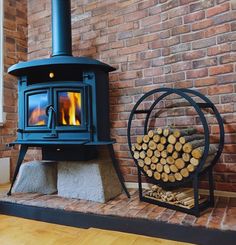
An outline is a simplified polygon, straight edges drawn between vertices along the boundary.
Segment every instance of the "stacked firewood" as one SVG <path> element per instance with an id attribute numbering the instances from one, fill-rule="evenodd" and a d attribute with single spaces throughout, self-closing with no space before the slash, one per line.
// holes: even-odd
<path id="1" fill-rule="evenodd" d="M 158 128 L 155 130 L 150 130 L 147 135 L 141 136 L 137 136 L 136 141 L 132 146 L 133 157 L 137 160 L 139 167 L 143 169 L 148 176 L 166 182 L 171 182 L 180 181 L 184 178 L 186 178 L 193 172 L 199 164 L 204 152 L 205 142 L 203 134 L 198 133 L 195 128 L 188 128 L 180 129 L 169 127 L 165 128 Z M 216 144 L 210 144 L 208 157 L 205 163 L 206 165 L 212 161 L 218 148 Z"/>
<path id="2" fill-rule="evenodd" d="M 190 188 L 186 189 L 182 189 L 171 191 L 167 191 L 156 185 L 153 185 L 146 193 L 146 197 L 149 198 L 158 200 L 164 202 L 168 202 L 168 203 L 177 205 L 182 206 L 188 208 L 192 208 L 194 205 L 194 196 L 193 189 Z M 199 194 L 198 199 L 200 203 L 204 200 L 203 199 Z"/>

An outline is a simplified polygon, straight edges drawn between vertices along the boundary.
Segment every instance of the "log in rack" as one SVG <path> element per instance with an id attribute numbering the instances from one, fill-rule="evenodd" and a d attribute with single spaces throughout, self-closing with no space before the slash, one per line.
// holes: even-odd
<path id="1" fill-rule="evenodd" d="M 144 114 L 145 118 L 143 130 L 143 134 L 147 134 L 148 130 L 148 125 L 151 114 L 156 105 L 166 97 L 173 94 L 178 95 L 186 100 L 196 111 L 201 121 L 204 131 L 204 135 L 205 143 L 204 152 L 199 164 L 194 172 L 189 175 L 189 177 L 185 178 L 181 181 L 171 182 L 164 182 L 161 180 L 157 180 L 152 177 L 148 177 L 146 173 L 138 165 L 138 161 L 134 157 L 133 158 L 138 169 L 138 174 L 139 196 L 140 200 L 143 201 L 161 206 L 179 211 L 194 215 L 198 217 L 200 213 L 209 207 L 214 206 L 214 190 L 213 167 L 217 162 L 222 152 L 224 144 L 224 128 L 223 121 L 215 105 L 205 96 L 197 91 L 186 89 L 160 88 L 148 92 L 139 99 L 132 110 L 129 118 L 127 131 L 128 143 L 131 154 L 133 156 L 133 151 L 131 149 L 132 145 L 131 140 L 131 128 L 134 115 L 139 114 Z M 189 209 L 165 202 L 148 198 L 143 195 L 143 187 L 142 176 L 146 176 L 151 183 L 160 186 L 164 189 L 171 189 L 181 187 L 192 184 L 194 196 L 194 206 Z M 207 158 L 210 144 L 208 123 L 202 109 L 211 109 L 217 121 L 220 131 L 218 149 L 215 156 L 209 165 L 204 167 L 204 164 Z M 199 180 L 202 175 L 207 175 L 209 186 L 208 185 L 209 195 L 206 201 L 199 203 Z M 146 99 L 150 96 L 159 95 L 157 94 L 162 94 L 156 98 L 149 109 L 139 110 L 138 108 L 142 103 Z M 200 103 L 196 102 L 195 100 L 200 98 L 204 102 Z"/>

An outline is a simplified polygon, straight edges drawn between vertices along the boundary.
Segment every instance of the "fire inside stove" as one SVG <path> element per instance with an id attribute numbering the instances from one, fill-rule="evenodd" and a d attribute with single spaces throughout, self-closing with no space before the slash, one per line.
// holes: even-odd
<path id="1" fill-rule="evenodd" d="M 43 126 L 47 124 L 48 118 L 46 114 L 46 108 L 48 105 L 49 104 L 48 99 L 48 94 L 46 93 L 39 93 L 31 95 L 28 98 L 28 126 Z"/>
<path id="2" fill-rule="evenodd" d="M 57 93 L 58 109 L 57 107 L 58 112 L 57 116 L 58 126 L 81 126 L 81 114 L 82 116 L 81 109 L 81 92 L 76 92 L 62 91 Z M 48 121 L 48 116 L 46 112 L 47 109 L 50 104 L 48 97 L 48 93 L 44 92 L 42 93 L 33 94 L 28 96 L 28 126 L 43 126 L 47 125 Z"/>
<path id="3" fill-rule="evenodd" d="M 59 105 L 59 125 L 72 125 L 77 126 L 81 125 L 81 93 L 77 92 L 60 92 L 58 93 Z"/>

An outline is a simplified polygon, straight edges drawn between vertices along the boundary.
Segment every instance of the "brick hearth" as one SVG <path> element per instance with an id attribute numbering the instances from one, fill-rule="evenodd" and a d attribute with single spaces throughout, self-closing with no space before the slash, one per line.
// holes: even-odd
<path id="1" fill-rule="evenodd" d="M 201 217 L 197 218 L 194 216 L 161 207 L 143 202 L 139 201 L 138 193 L 136 189 L 132 189 L 130 192 L 132 196 L 131 199 L 127 199 L 126 195 L 122 194 L 110 201 L 104 204 L 89 201 L 63 198 L 56 195 L 47 195 L 27 193 L 28 194 L 23 193 L 13 194 L 11 197 L 7 196 L 5 191 L 0 194 L 0 202 L 8 202 L 40 207 L 59 209 L 67 211 L 72 211 L 86 213 L 92 213 L 102 215 L 110 215 L 122 217 L 139 218 L 150 220 L 161 221 L 171 224 L 175 224 L 187 226 L 202 227 L 223 230 L 229 230 L 236 231 L 236 198 L 220 197 L 216 198 L 216 202 L 215 207 L 207 210 Z"/>

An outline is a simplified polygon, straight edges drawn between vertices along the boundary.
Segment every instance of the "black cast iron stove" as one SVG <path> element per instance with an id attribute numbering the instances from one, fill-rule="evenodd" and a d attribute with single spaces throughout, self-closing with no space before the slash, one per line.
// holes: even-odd
<path id="1" fill-rule="evenodd" d="M 11 74 L 18 77 L 18 83 L 19 95 L 18 102 L 19 124 L 17 140 L 11 144 L 21 144 L 19 157 L 13 179 L 12 187 L 17 176 L 20 167 L 28 148 L 34 146 L 41 147 L 43 159 L 52 160 L 87 160 L 96 157 L 98 145 L 107 145 L 120 181 L 128 196 L 129 196 L 124 184 L 124 181 L 115 158 L 112 144 L 115 142 L 110 139 L 109 120 L 109 80 L 108 73 L 116 69 L 108 65 L 97 60 L 85 57 L 73 57 L 71 43 L 71 8 L 69 0 L 52 0 L 52 57 L 47 59 L 34 60 L 26 62 L 21 62 L 10 67 L 8 71 Z M 11 188 L 8 194 L 11 195 Z"/>

